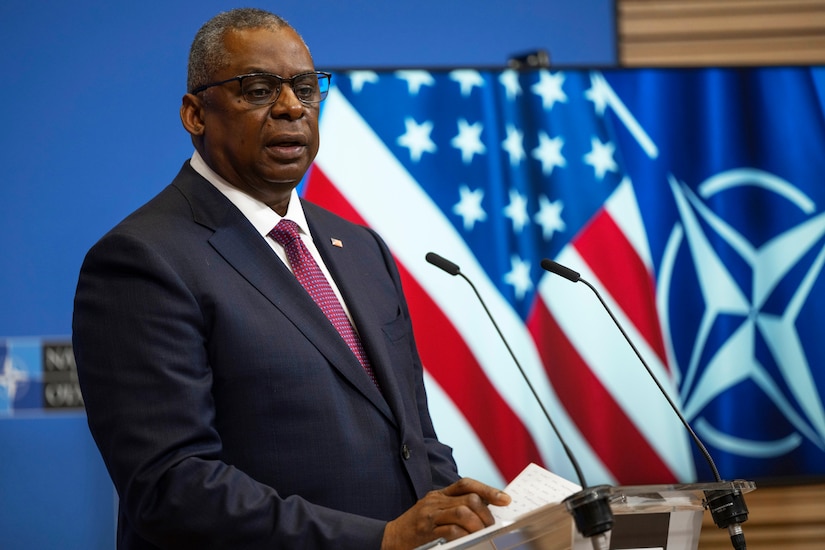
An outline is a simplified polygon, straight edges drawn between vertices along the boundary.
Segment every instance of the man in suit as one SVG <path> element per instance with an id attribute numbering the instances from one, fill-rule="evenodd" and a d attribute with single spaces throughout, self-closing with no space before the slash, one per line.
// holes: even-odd
<path id="1" fill-rule="evenodd" d="M 459 478 L 450 448 L 438 441 L 428 412 L 421 365 L 396 267 L 384 242 L 370 229 L 354 225 L 297 197 L 295 189 L 317 153 L 319 104 L 326 94 L 330 76 L 316 72 L 307 47 L 295 30 L 275 15 L 255 9 L 240 9 L 217 15 L 198 31 L 190 53 L 188 89 L 182 100 L 181 118 L 196 151 L 168 187 L 110 231 L 89 251 L 81 270 L 75 301 L 73 341 L 90 427 L 119 495 L 118 540 L 119 548 L 413 548 L 443 536 L 448 541 L 493 523 L 487 504 L 507 505 L 510 497 L 478 481 Z M 292 242 L 274 229 L 283 219 L 291 220 Z M 317 286 L 323 287 L 326 298 L 314 298 Z M 317 277 L 306 283 L 305 269 Z"/>

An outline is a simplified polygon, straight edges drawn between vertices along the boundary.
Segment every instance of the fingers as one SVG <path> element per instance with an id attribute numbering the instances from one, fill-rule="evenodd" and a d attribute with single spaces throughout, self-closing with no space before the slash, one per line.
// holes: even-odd
<path id="1" fill-rule="evenodd" d="M 498 489 L 469 478 L 464 478 L 443 489 L 430 492 L 410 509 L 395 520 L 388 523 L 385 530 L 382 548 L 388 550 L 392 548 L 415 547 L 440 537 L 452 540 L 477 531 L 493 524 L 495 520 L 488 508 L 488 503 L 504 507 L 511 502 L 510 497 Z"/>
<path id="2" fill-rule="evenodd" d="M 495 519 L 485 504 L 477 494 L 469 494 L 458 497 L 452 497 L 447 506 L 442 508 L 432 515 L 432 521 L 436 526 L 449 528 L 452 536 L 444 536 L 450 540 L 455 537 L 456 532 L 460 536 L 482 529 L 494 523 Z"/>
<path id="3" fill-rule="evenodd" d="M 442 490 L 442 492 L 449 496 L 456 496 L 472 494 L 478 495 L 486 504 L 492 504 L 498 506 L 507 506 L 511 501 L 511 497 L 499 489 L 495 488 L 473 479 L 469 478 L 463 478 Z"/>
<path id="4" fill-rule="evenodd" d="M 437 514 L 433 514 L 432 518 L 435 524 L 448 530 L 450 534 L 438 533 L 449 540 L 477 531 L 493 524 L 495 520 L 487 504 L 493 504 L 499 506 L 505 506 L 511 502 L 511 497 L 500 490 L 470 478 L 464 478 L 437 492 L 449 498 L 445 500 L 440 499 L 440 507 Z"/>
<path id="5" fill-rule="evenodd" d="M 493 524 L 495 519 L 487 505 L 507 506 L 511 501 L 510 496 L 500 490 L 470 478 L 463 478 L 440 491 L 451 498 L 452 506 L 443 510 L 442 525 L 455 526 L 458 530 L 471 533 Z"/>

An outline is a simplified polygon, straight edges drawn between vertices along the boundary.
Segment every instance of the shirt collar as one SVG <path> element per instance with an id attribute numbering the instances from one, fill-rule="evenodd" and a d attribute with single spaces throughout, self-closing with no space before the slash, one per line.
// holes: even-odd
<path id="1" fill-rule="evenodd" d="M 282 217 L 262 202 L 233 186 L 208 166 L 199 153 L 195 151 L 192 156 L 190 163 L 193 169 L 208 181 L 231 201 L 242 213 L 262 236 L 266 236 L 282 218 L 293 220 L 306 235 L 310 235 L 308 224 L 296 189 L 292 190 L 286 215 Z"/>

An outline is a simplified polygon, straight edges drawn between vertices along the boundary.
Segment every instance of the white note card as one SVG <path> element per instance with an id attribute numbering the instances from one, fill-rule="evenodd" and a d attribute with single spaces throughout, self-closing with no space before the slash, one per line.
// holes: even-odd
<path id="1" fill-rule="evenodd" d="M 493 506 L 489 507 L 497 522 L 503 524 L 509 524 L 522 515 L 550 503 L 559 503 L 570 495 L 579 491 L 581 487 L 531 462 L 504 490 L 512 499 L 511 504 L 505 507 Z"/>

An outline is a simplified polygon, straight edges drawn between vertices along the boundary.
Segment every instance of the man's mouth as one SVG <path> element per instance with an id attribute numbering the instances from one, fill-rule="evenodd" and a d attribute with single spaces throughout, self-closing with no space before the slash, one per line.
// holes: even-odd
<path id="1" fill-rule="evenodd" d="M 270 140 L 267 146 L 270 147 L 285 147 L 306 146 L 306 139 L 304 136 L 295 134 L 296 135 L 281 135 Z"/>
<path id="2" fill-rule="evenodd" d="M 280 156 L 293 156 L 302 153 L 306 146 L 305 142 L 303 140 L 295 139 L 280 139 L 270 142 L 267 146 L 268 150 Z"/>

